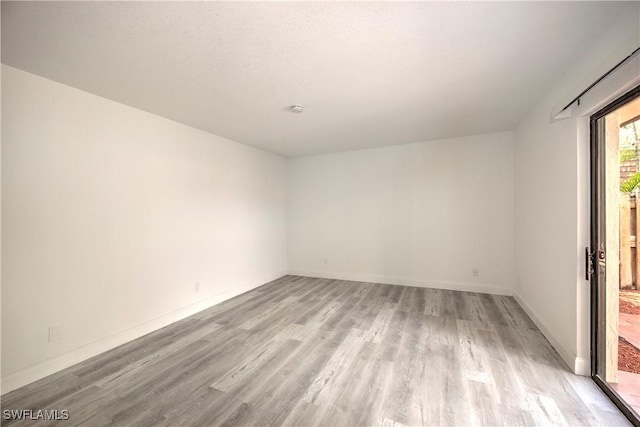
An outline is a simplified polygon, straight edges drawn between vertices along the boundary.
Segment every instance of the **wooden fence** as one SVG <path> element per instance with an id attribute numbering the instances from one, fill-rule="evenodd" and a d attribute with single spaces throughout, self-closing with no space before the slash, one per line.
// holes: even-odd
<path id="1" fill-rule="evenodd" d="M 637 246 L 638 226 L 640 223 L 640 209 L 636 209 L 636 199 L 635 195 L 627 193 L 620 193 L 620 289 L 637 289 L 638 277 L 638 272 L 640 272 L 640 258 L 638 255 Z"/>

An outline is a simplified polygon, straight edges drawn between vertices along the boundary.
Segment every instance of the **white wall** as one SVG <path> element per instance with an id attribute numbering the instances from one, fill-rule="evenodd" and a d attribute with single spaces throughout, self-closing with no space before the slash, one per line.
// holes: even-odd
<path id="1" fill-rule="evenodd" d="M 2 66 L 2 380 L 3 392 L 24 384 L 262 284 L 286 273 L 286 176 L 284 159 L 10 67 Z M 48 343 L 48 327 L 58 327 L 62 338 Z"/>
<path id="2" fill-rule="evenodd" d="M 516 243 L 517 265 L 516 298 L 538 321 L 538 326 L 547 332 L 547 337 L 573 370 L 575 363 L 576 352 L 577 304 L 576 287 L 578 278 L 576 245 L 578 240 L 577 217 L 578 162 L 577 131 L 574 121 L 568 120 L 549 125 L 550 104 L 544 104 L 529 115 L 517 129 L 515 154 L 516 210 Z M 580 285 L 588 288 L 588 283 L 583 281 Z"/>
<path id="3" fill-rule="evenodd" d="M 289 222 L 288 255 L 290 273 L 306 275 L 509 294 L 514 281 L 513 235 L 513 134 L 507 132 L 374 149 L 288 159 L 289 198 L 288 205 Z M 479 268 L 480 277 L 472 277 L 473 268 Z"/>
<path id="4" fill-rule="evenodd" d="M 584 247 L 589 245 L 589 140 L 588 117 L 573 117 L 563 120 L 552 121 L 550 116 L 585 88 L 640 45 L 640 14 L 621 16 L 614 28 L 603 32 L 602 38 L 587 51 L 582 52 L 575 65 L 562 76 L 557 81 L 515 129 L 515 159 L 516 299 L 527 311 L 572 370 L 582 375 L 590 375 L 590 340 L 589 336 L 590 312 L 589 283 L 584 280 Z"/>

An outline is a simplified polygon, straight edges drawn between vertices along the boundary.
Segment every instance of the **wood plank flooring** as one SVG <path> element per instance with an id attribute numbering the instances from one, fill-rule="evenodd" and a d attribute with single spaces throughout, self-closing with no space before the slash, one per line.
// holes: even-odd
<path id="1" fill-rule="evenodd" d="M 512 297 L 387 285 L 287 276 L 1 397 L 2 409 L 69 410 L 67 421 L 2 421 L 2 425 L 21 426 L 347 426 L 460 425 L 628 425 L 626 420 L 589 378 L 574 376 Z"/>

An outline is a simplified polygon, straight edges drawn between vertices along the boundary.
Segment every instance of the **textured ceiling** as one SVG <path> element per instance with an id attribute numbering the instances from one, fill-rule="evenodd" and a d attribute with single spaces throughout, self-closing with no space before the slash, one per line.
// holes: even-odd
<path id="1" fill-rule="evenodd" d="M 513 129 L 524 114 L 579 55 L 624 13 L 638 13 L 638 2 L 621 3 L 609 2 L 345 2 L 2 2 L 2 63 L 247 144 L 286 156 L 340 151 Z M 303 114 L 292 114 L 287 107 L 298 102 L 306 107 Z"/>

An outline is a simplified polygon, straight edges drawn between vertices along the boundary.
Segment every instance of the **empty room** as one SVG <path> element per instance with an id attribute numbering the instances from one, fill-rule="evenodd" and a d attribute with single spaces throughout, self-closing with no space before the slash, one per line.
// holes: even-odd
<path id="1" fill-rule="evenodd" d="M 382 2 L 1 1 L 1 426 L 435 426 L 640 425 L 640 251 L 636 254 L 640 185 L 640 2 Z"/>

